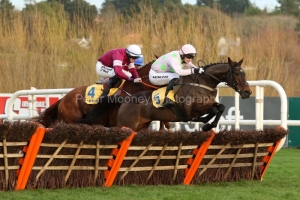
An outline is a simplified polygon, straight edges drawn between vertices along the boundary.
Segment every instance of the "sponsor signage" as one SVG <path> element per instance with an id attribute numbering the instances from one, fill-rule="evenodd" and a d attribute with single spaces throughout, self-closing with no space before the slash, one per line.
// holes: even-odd
<path id="1" fill-rule="evenodd" d="M 13 105 L 13 110 L 15 114 L 22 116 L 27 116 L 29 117 L 30 115 L 28 96 L 19 96 L 15 101 Z M 33 109 L 33 116 L 37 115 L 42 111 L 46 109 L 46 99 L 45 95 L 35 95 L 35 99 Z M 8 114 L 7 109 L 9 100 L 12 95 L 13 94 L 0 94 L 0 114 Z M 51 105 L 60 99 L 60 95 L 49 95 L 49 105 Z"/>

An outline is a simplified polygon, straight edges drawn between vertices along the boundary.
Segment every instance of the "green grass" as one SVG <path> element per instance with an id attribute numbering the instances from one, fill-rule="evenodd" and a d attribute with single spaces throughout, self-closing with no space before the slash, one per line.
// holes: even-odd
<path id="1" fill-rule="evenodd" d="M 13 191 L 1 192 L 0 195 L 1 199 L 23 199 L 21 200 L 30 199 L 52 199 L 82 199 L 86 200 L 95 199 L 107 199 L 111 200 L 130 199 L 162 199 L 166 200 L 183 199 L 225 199 L 232 200 L 236 199 L 241 200 L 247 200 L 260 199 L 269 200 L 300 199 L 300 149 L 290 148 L 280 150 L 277 154 L 276 154 L 269 167 L 263 181 L 245 181 L 216 183 L 193 185 L 180 185 L 170 186 L 166 185 L 154 186 L 140 186 L 136 185 L 124 186 L 115 186 L 108 188 L 78 188 L 50 190 L 35 190 Z"/>

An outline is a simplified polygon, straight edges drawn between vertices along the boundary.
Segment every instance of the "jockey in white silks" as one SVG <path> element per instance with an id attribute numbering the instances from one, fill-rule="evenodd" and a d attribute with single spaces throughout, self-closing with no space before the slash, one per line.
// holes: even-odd
<path id="1" fill-rule="evenodd" d="M 176 51 L 172 51 L 160 57 L 153 63 L 149 72 L 149 76 L 150 82 L 154 85 L 164 85 L 168 84 L 165 95 L 165 99 L 163 103 L 162 107 L 168 107 L 175 103 L 168 98 L 167 99 L 167 95 L 179 81 L 180 76 L 186 76 L 192 74 L 202 73 L 204 71 L 202 68 L 198 68 L 191 62 L 197 53 L 195 48 L 191 44 L 186 44 L 181 47 L 181 49 Z"/>

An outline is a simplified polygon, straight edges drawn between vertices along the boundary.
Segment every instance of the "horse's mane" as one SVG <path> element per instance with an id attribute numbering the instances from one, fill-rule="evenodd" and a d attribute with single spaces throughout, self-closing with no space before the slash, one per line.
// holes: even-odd
<path id="1" fill-rule="evenodd" d="M 201 65 L 200 68 L 201 66 L 204 70 L 211 66 L 213 66 L 219 64 L 230 64 L 227 62 L 219 62 L 215 63 L 211 63 L 206 65 L 202 67 Z"/>
<path id="2" fill-rule="evenodd" d="M 148 73 L 149 72 L 152 65 L 156 60 L 157 59 L 160 57 L 158 56 L 155 54 L 154 54 L 156 59 L 151 61 L 143 66 L 144 67 L 139 68 L 138 71 L 139 74 L 146 73 L 143 71 L 146 71 Z"/>
<path id="3" fill-rule="evenodd" d="M 144 66 L 137 70 L 138 73 L 140 77 L 144 76 L 148 76 L 150 70 L 152 65 L 152 64 L 156 61 L 154 60 L 150 62 L 144 65 Z"/>

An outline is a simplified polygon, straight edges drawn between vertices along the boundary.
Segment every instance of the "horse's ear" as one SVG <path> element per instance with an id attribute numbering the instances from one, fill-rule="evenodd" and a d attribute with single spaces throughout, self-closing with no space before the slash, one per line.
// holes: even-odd
<path id="1" fill-rule="evenodd" d="M 244 58 L 242 58 L 238 63 L 240 67 L 242 65 L 243 61 Z"/>
<path id="2" fill-rule="evenodd" d="M 233 62 L 230 58 L 229 56 L 228 58 L 228 62 L 230 66 L 233 66 Z"/>

